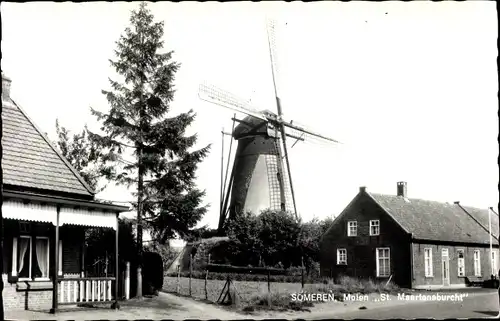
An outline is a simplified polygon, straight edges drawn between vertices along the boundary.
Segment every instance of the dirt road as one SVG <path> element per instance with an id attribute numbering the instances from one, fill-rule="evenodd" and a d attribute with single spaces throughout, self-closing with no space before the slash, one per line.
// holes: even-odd
<path id="1" fill-rule="evenodd" d="M 160 293 L 158 297 L 139 300 L 133 299 L 122 303 L 121 310 L 112 310 L 108 307 L 104 307 L 92 309 L 79 309 L 63 310 L 55 315 L 42 312 L 23 311 L 6 313 L 6 320 L 69 320 L 88 320 L 107 319 L 111 320 L 124 319 L 171 319 L 175 320 L 196 319 L 206 320 L 211 319 L 229 320 L 244 319 L 316 319 L 339 318 L 345 319 L 360 318 L 379 319 L 428 317 L 433 318 L 484 317 L 496 315 L 498 308 L 498 295 L 496 291 L 485 291 L 470 292 L 460 302 L 412 301 L 399 300 L 393 295 L 389 301 L 381 301 L 378 294 L 370 295 L 368 300 L 364 301 L 317 303 L 310 311 L 294 312 L 261 311 L 248 314 L 228 310 L 222 307 L 167 293 Z M 431 292 L 426 294 L 436 294 Z"/>
<path id="2" fill-rule="evenodd" d="M 245 315 L 223 309 L 214 305 L 204 303 L 166 293 L 160 293 L 158 297 L 152 298 L 146 298 L 139 300 L 133 299 L 122 303 L 120 310 L 112 310 L 108 307 L 103 307 L 91 309 L 68 308 L 59 312 L 55 315 L 44 312 L 22 311 L 10 312 L 6 312 L 6 320 L 90 320 L 107 319 L 112 320 L 123 319 L 127 320 L 140 319 L 172 319 L 176 320 L 195 319 L 219 319 L 224 320 L 233 319 L 243 319 Z"/>

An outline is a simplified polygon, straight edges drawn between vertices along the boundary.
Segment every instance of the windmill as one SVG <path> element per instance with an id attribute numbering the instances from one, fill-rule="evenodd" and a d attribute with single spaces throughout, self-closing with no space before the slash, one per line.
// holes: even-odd
<path id="1" fill-rule="evenodd" d="M 311 141 L 331 143 L 340 143 L 334 139 L 327 137 L 294 122 L 284 119 L 280 97 L 280 91 L 276 81 L 278 69 L 275 41 L 275 26 L 273 21 L 267 21 L 267 38 L 268 42 L 277 114 L 267 109 L 261 110 L 251 105 L 250 101 L 242 99 L 213 85 L 206 83 L 200 84 L 199 91 L 200 99 L 232 110 L 246 115 L 245 119 L 236 119 L 236 113 L 233 119 L 233 129 L 230 134 L 238 144 L 228 185 L 221 183 L 221 206 L 218 230 L 222 233 L 226 219 L 247 211 L 257 213 L 264 209 L 281 210 L 294 213 L 297 220 L 299 219 L 296 207 L 296 200 L 292 180 L 287 143 L 287 137 L 295 140 L 291 148 L 299 141 Z M 231 140 L 229 155 L 231 155 Z M 226 171 L 226 183 L 228 171 Z M 228 134 L 223 131 L 222 135 Z"/>

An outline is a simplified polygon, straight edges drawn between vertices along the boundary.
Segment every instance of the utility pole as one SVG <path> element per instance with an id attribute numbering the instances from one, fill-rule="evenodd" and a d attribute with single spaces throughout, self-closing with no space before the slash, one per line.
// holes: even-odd
<path id="1" fill-rule="evenodd" d="M 499 286 L 498 288 L 499 302 L 500 305 L 500 269 L 498 272 L 498 277 L 499 283 L 498 281 Z M 499 241 L 499 250 L 500 248 L 500 232 L 498 236 L 497 234 L 497 237 Z M 490 213 L 493 212 L 493 207 L 490 207 L 489 209 Z M 500 216 L 498 220 L 499 224 L 499 233 L 500 231 Z"/>
<path id="2" fill-rule="evenodd" d="M 497 271 L 494 271 L 493 257 L 494 257 L 493 249 L 492 228 L 492 223 L 491 218 L 492 212 L 491 208 L 488 208 L 489 229 L 489 233 L 490 253 L 490 266 L 491 276 L 493 276 L 495 275 Z M 496 256 L 495 259 L 496 261 Z"/>

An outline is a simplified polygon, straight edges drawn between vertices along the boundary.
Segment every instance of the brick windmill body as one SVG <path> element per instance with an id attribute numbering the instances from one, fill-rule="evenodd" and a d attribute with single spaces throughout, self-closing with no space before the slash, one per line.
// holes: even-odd
<path id="1" fill-rule="evenodd" d="M 251 116 L 247 116 L 235 129 L 232 134 L 233 138 L 238 142 L 233 168 L 233 174 L 229 207 L 229 219 L 233 218 L 239 213 L 248 211 L 257 214 L 266 209 L 294 211 L 293 200 L 290 187 L 288 174 L 284 171 L 283 152 L 276 131 L 267 123 Z"/>

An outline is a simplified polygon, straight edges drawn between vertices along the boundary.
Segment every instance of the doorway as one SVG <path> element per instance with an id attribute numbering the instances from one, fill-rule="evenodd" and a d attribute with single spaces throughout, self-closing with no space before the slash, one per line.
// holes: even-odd
<path id="1" fill-rule="evenodd" d="M 449 265 L 449 256 L 448 249 L 442 249 L 442 256 L 441 254 L 442 260 L 442 270 L 443 286 L 450 286 L 450 282 Z"/>

